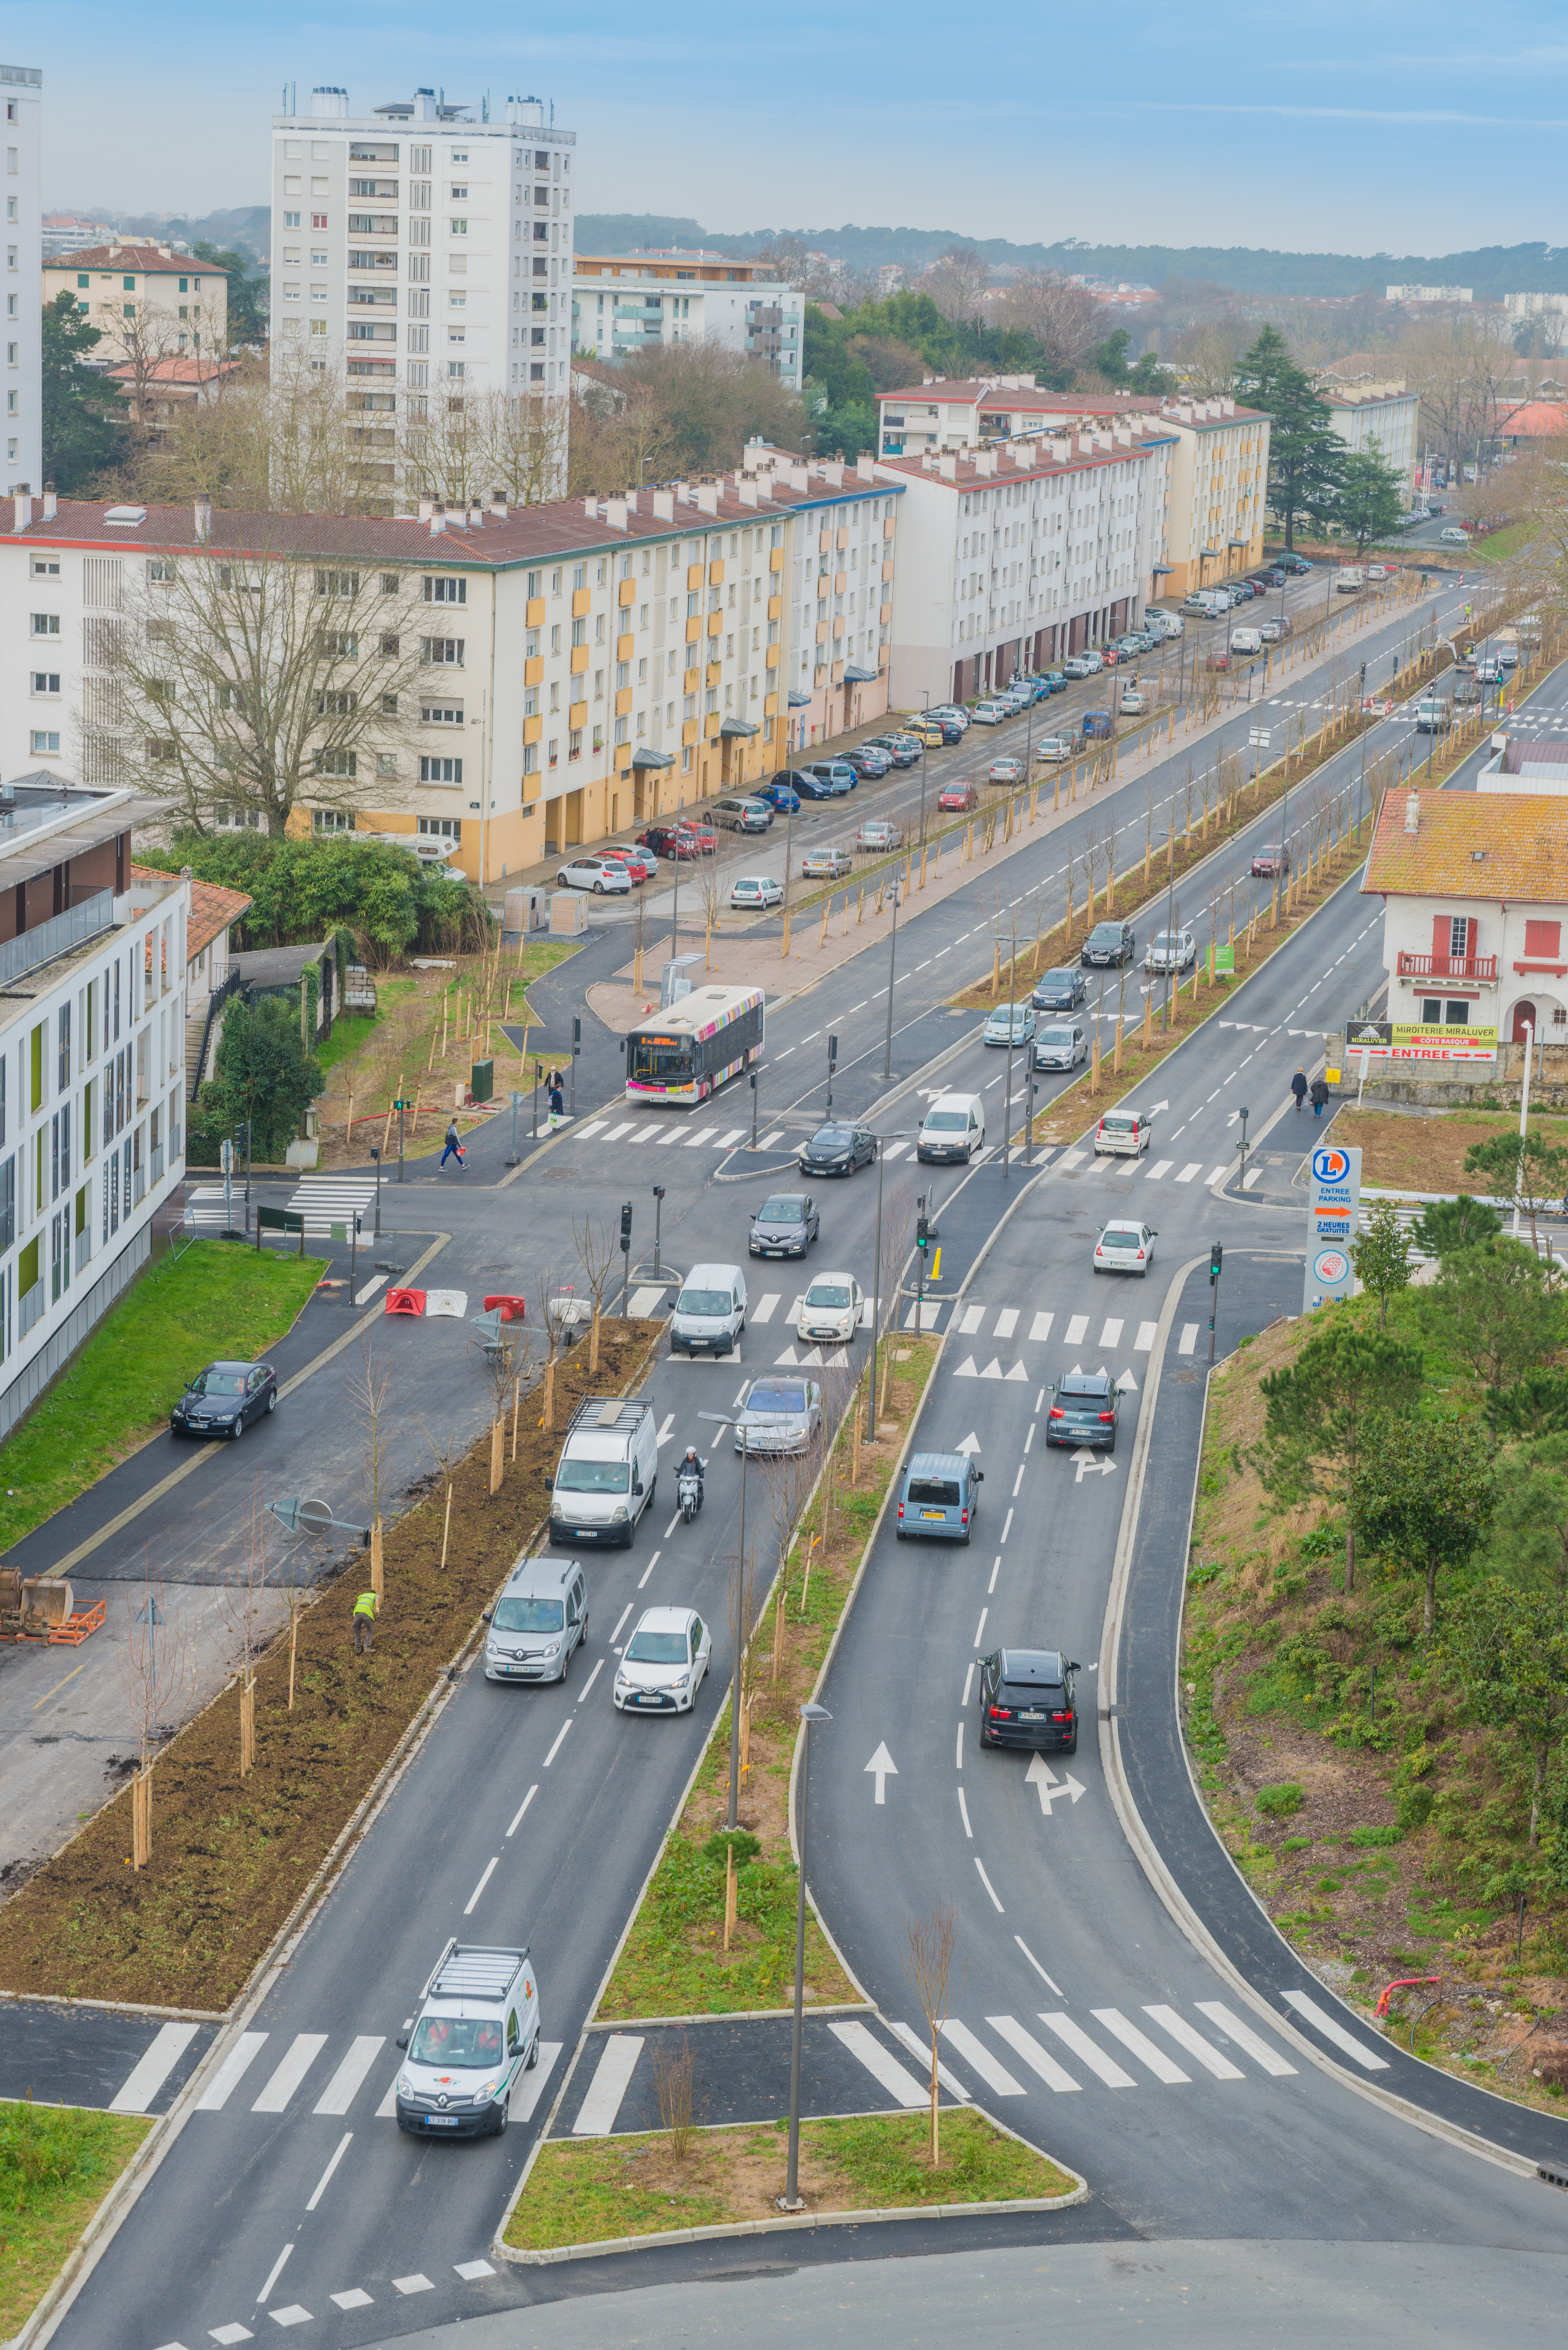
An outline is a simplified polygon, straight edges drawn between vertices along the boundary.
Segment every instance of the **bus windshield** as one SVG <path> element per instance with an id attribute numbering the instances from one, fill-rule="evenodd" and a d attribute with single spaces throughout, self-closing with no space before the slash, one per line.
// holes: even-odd
<path id="1" fill-rule="evenodd" d="M 648 1082 L 659 1083 L 690 1081 L 693 1073 L 691 1044 L 687 1041 L 661 1043 L 655 1040 L 634 1037 L 631 1041 L 631 1077 Z"/>

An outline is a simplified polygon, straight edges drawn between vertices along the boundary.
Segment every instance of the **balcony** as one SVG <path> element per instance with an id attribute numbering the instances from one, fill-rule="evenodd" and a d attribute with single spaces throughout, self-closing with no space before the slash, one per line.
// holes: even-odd
<path id="1" fill-rule="evenodd" d="M 16 1304 L 18 1338 L 25 1338 L 42 1317 L 46 1305 L 46 1286 L 41 1278 L 27 1291 L 21 1295 Z"/>
<path id="2" fill-rule="evenodd" d="M 1498 972 L 1497 957 L 1444 958 L 1399 951 L 1397 958 L 1397 977 L 1413 981 L 1468 982 L 1489 984 L 1496 984 Z"/>
<path id="3" fill-rule="evenodd" d="M 0 945 L 0 987 L 5 985 L 114 926 L 113 892 L 106 889 Z"/>
<path id="4" fill-rule="evenodd" d="M 135 1205 L 140 1205 L 144 1199 L 146 1188 L 146 1170 L 139 1166 L 133 1171 L 133 1201 Z"/>
<path id="5" fill-rule="evenodd" d="M 150 1164 L 150 1179 L 154 1187 L 162 1180 L 164 1172 L 164 1153 L 161 1145 L 151 1149 Z"/>

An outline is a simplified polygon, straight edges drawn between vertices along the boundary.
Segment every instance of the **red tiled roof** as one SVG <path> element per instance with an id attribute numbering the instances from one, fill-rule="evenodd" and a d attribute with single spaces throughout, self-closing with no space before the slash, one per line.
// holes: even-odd
<path id="1" fill-rule="evenodd" d="M 1044 454 L 1024 466 L 1001 456 L 993 467 L 981 470 L 973 452 L 950 452 L 945 459 L 924 465 L 919 456 L 877 459 L 878 473 L 901 473 L 912 480 L 926 480 L 962 492 L 981 485 L 1053 476 L 1121 462 L 1152 446 L 1174 443 L 1175 434 L 1160 428 L 1158 419 L 1147 418 L 1132 430 L 1130 445 L 1113 441 L 1111 446 L 1081 452 L 1068 434 L 1071 453 L 1064 460 Z M 950 477 L 940 469 L 944 461 L 954 468 Z"/>
<path id="2" fill-rule="evenodd" d="M 176 354 L 155 361 L 142 372 L 142 381 L 153 385 L 200 385 L 236 371 L 241 363 L 238 359 L 213 359 Z M 134 385 L 139 372 L 133 362 L 104 370 L 109 379 L 129 385 Z"/>
<path id="3" fill-rule="evenodd" d="M 196 274 L 227 276 L 230 273 L 214 264 L 199 260 L 189 255 L 173 254 L 156 245 L 140 243 L 92 246 L 78 252 L 50 256 L 43 262 L 45 271 L 95 269 L 106 272 L 139 272 L 142 274 Z"/>
<path id="4" fill-rule="evenodd" d="M 1542 400 L 1525 402 L 1500 419 L 1496 429 L 1501 435 L 1513 435 L 1532 439 L 1568 439 L 1568 410 L 1559 403 Z"/>
<path id="5" fill-rule="evenodd" d="M 1568 800 L 1556 794 L 1509 793 L 1504 798 L 1472 792 L 1416 791 L 1419 817 L 1414 833 L 1406 830 L 1407 791 L 1391 787 L 1381 803 L 1362 890 L 1366 894 L 1483 900 L 1505 903 L 1568 903 Z"/>
<path id="6" fill-rule="evenodd" d="M 1147 410 L 1151 404 L 1147 396 L 1112 393 L 1063 394 L 1033 387 L 1020 389 L 1001 385 L 991 380 L 947 380 L 925 383 L 877 394 L 879 403 L 919 400 L 961 405 L 989 404 L 1000 409 L 1036 410 L 1047 412 L 1116 414 L 1139 409 Z"/>
<path id="7" fill-rule="evenodd" d="M 252 906 L 253 898 L 223 886 L 192 879 L 191 884 L 192 904 L 187 928 L 187 962 L 192 963 L 223 932 Z M 133 862 L 130 869 L 133 880 L 166 882 L 172 878 L 165 868 L 145 867 Z"/>

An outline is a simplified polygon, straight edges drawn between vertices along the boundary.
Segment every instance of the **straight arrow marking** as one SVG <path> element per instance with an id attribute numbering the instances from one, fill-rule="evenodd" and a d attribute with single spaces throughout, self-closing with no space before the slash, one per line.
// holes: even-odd
<path id="1" fill-rule="evenodd" d="M 865 1773 L 876 1775 L 875 1801 L 877 1805 L 885 1804 L 885 1784 L 887 1777 L 899 1775 L 884 1741 L 878 1746 L 865 1767 Z"/>

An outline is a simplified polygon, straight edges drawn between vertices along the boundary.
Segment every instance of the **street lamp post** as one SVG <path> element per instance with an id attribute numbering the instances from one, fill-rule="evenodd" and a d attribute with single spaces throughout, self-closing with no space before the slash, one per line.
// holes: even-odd
<path id="1" fill-rule="evenodd" d="M 740 1762 L 740 1707 L 743 1637 L 746 1473 L 750 1448 L 748 1427 L 739 1426 L 734 1411 L 727 1415 L 700 1410 L 698 1419 L 724 1427 L 740 1427 L 742 1471 L 740 1518 L 733 1623 L 734 1650 L 731 1698 L 731 1773 L 727 1827 L 731 1831 L 737 1829 Z M 775 1416 L 757 1414 L 758 1421 Z"/>
<path id="2" fill-rule="evenodd" d="M 867 1420 L 867 1440 L 875 1440 L 878 1339 L 884 1301 L 877 1295 L 873 1310 L 872 1324 L 871 1375 Z M 906 1139 L 919 1129 L 899 1129 L 877 1139 L 877 1164 L 878 1168 L 877 1224 L 878 1256 L 878 1280 L 881 1276 L 881 1250 L 884 1148 L 888 1140 Z"/>
<path id="3" fill-rule="evenodd" d="M 927 749 L 926 735 L 929 728 L 921 728 L 921 767 L 919 842 L 923 857 L 926 847 Z M 921 689 L 923 709 L 929 716 L 929 689 Z"/>
<path id="4" fill-rule="evenodd" d="M 370 1153 L 375 1169 L 375 1187 L 374 1234 L 378 1241 L 380 1236 L 381 1228 L 380 1212 L 380 1198 L 381 1194 L 380 1177 L 381 1172 L 380 1162 L 381 1155 L 379 1146 L 371 1145 Z"/>
<path id="5" fill-rule="evenodd" d="M 781 2210 L 797 2212 L 805 2207 L 798 2191 L 801 2056 L 802 2053 L 810 1730 L 814 1722 L 829 1723 L 833 1716 L 818 1703 L 808 1701 L 801 1705 L 802 1736 L 799 1818 L 799 1858 L 797 1886 L 797 1920 L 791 2067 L 787 2172 L 784 2194 L 778 2200 Z"/>
<path id="6" fill-rule="evenodd" d="M 899 876 L 895 872 L 892 882 L 889 975 L 885 1041 L 884 1081 L 888 1081 L 890 1076 L 893 995 L 895 973 L 897 916 L 900 901 Z"/>

